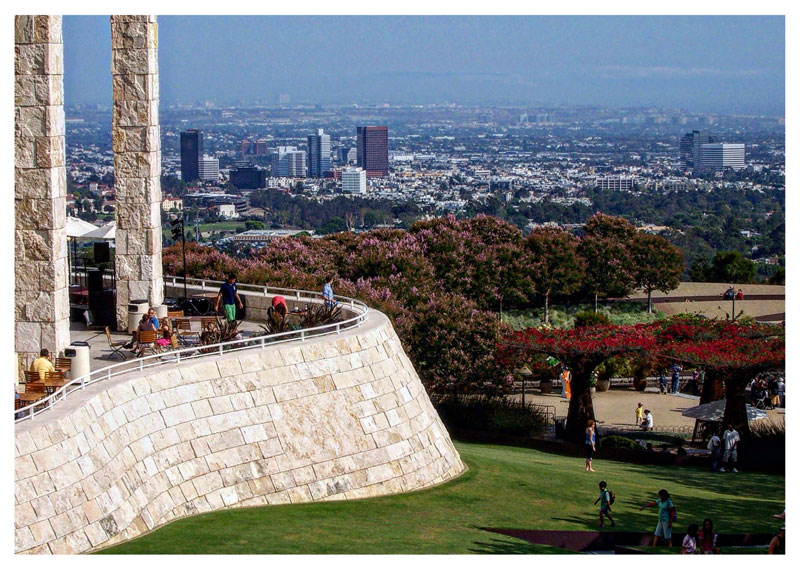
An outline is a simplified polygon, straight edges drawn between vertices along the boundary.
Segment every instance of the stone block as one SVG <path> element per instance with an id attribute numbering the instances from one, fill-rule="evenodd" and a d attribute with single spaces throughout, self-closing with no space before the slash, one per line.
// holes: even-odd
<path id="1" fill-rule="evenodd" d="M 22 44 L 33 43 L 34 39 L 34 26 L 35 16 L 31 15 L 15 15 L 15 43 Z"/>
<path id="2" fill-rule="evenodd" d="M 34 18 L 33 41 L 37 43 L 62 44 L 62 17 L 58 15 L 36 15 Z"/>

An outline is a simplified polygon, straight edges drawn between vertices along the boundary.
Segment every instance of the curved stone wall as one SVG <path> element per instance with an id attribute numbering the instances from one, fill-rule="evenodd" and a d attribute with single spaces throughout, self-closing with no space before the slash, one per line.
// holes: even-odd
<path id="1" fill-rule="evenodd" d="M 461 473 L 465 468 L 387 317 L 373 310 L 363 326 L 332 336 L 195 360 L 93 385 L 33 420 L 17 424 L 15 439 L 15 551 L 29 553 L 78 553 L 124 541 L 177 518 L 222 508 L 358 498 L 415 490 L 443 482 Z"/>

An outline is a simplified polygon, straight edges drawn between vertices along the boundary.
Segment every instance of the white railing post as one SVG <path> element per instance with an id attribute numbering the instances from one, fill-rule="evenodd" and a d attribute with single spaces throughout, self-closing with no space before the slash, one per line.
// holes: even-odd
<path id="1" fill-rule="evenodd" d="M 143 371 L 144 365 L 143 360 L 141 357 L 138 362 L 139 370 L 140 372 Z"/>
<path id="2" fill-rule="evenodd" d="M 81 390 L 84 390 L 85 386 L 85 381 L 86 377 L 85 376 L 81 378 Z"/>
<path id="3" fill-rule="evenodd" d="M 301 342 L 304 342 L 305 340 L 305 330 L 301 330 Z"/>
<path id="4" fill-rule="evenodd" d="M 110 366 L 107 370 L 107 380 L 110 380 L 112 375 Z"/>
<path id="5" fill-rule="evenodd" d="M 220 344 L 218 348 L 219 354 L 220 355 L 224 354 L 223 353 L 223 345 Z"/>
<path id="6" fill-rule="evenodd" d="M 176 363 L 179 364 L 180 364 L 181 360 L 181 353 L 182 352 L 178 351 L 176 353 Z"/>
<path id="7" fill-rule="evenodd" d="M 337 323 L 336 326 L 336 331 L 337 335 L 340 334 L 340 323 Z"/>

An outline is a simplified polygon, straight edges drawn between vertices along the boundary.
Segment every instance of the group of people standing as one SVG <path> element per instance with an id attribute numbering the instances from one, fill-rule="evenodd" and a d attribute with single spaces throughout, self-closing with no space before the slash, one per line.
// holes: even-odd
<path id="1" fill-rule="evenodd" d="M 236 275 L 233 273 L 229 273 L 226 280 L 221 286 L 215 300 L 214 311 L 219 313 L 221 304 L 226 321 L 231 322 L 236 320 L 236 308 L 243 309 L 244 307 L 243 302 L 239 296 L 236 283 Z M 333 279 L 333 275 L 327 275 L 323 286 L 322 293 L 324 304 L 327 308 L 332 308 L 336 306 L 337 302 L 334 297 L 332 286 Z M 273 311 L 285 317 L 288 312 L 286 301 L 284 297 L 280 295 L 275 295 L 272 300 L 271 304 Z"/>

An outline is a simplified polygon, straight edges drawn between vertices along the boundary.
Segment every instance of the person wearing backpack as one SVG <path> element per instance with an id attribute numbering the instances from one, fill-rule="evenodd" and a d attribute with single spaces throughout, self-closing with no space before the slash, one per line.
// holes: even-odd
<path id="1" fill-rule="evenodd" d="M 658 521 L 653 540 L 653 547 L 657 545 L 659 536 L 665 541 L 667 546 L 671 548 L 672 542 L 672 530 L 673 524 L 677 517 L 674 505 L 667 490 L 663 489 L 658 491 L 659 500 L 648 503 L 639 508 L 640 511 L 646 508 L 658 505 Z"/>
<path id="2" fill-rule="evenodd" d="M 599 517 L 600 521 L 599 527 L 604 527 L 604 514 L 611 522 L 611 527 L 615 527 L 616 523 L 611 514 L 611 507 L 615 500 L 615 494 L 607 489 L 607 483 L 604 481 L 599 481 L 600 495 L 594 502 L 594 506 L 600 501 Z"/>

